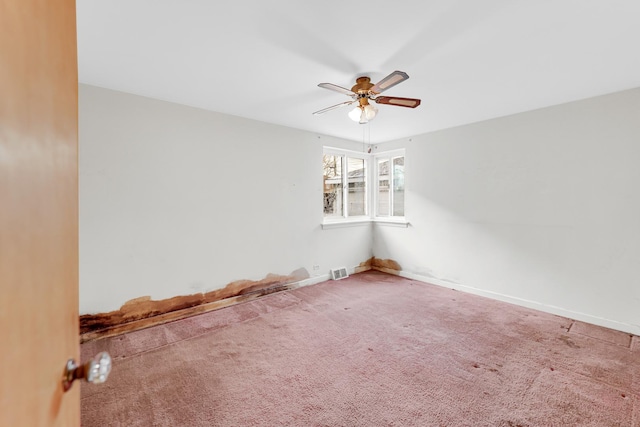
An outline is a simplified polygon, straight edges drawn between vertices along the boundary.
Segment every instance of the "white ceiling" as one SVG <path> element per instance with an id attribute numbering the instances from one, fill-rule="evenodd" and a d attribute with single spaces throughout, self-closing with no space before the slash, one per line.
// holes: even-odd
<path id="1" fill-rule="evenodd" d="M 84 83 L 353 140 L 381 142 L 640 86 L 640 0 L 403 0 L 389 1 L 215 0 L 77 0 L 79 80 Z M 423 104 L 414 110 L 390 105 L 378 105 L 380 112 L 367 131 L 347 117 L 349 107 L 314 116 L 312 112 L 350 99 L 345 95 L 317 87 L 317 83 L 328 82 L 350 88 L 358 76 L 367 75 L 375 82 L 395 70 L 407 71 L 411 79 L 386 91 L 385 95 L 421 98 Z"/>

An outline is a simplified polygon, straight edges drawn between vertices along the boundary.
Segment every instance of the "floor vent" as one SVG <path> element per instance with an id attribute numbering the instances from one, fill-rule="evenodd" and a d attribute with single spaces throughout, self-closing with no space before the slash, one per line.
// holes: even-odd
<path id="1" fill-rule="evenodd" d="M 333 280 L 337 280 L 342 279 L 348 277 L 348 273 L 346 268 L 344 267 L 340 267 L 342 268 L 332 269 L 331 272 L 331 277 Z"/>

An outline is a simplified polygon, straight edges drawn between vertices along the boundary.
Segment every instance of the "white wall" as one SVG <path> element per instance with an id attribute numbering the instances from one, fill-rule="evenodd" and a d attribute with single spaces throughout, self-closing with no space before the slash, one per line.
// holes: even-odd
<path id="1" fill-rule="evenodd" d="M 407 274 L 434 283 L 501 299 L 637 334 L 640 326 L 640 88 L 614 94 L 423 135 L 377 146 L 378 151 L 406 146 L 406 213 L 411 225 L 408 229 L 378 226 L 374 228 L 374 256 L 397 260 Z"/>
<path id="2" fill-rule="evenodd" d="M 154 300 L 218 289 L 237 279 L 262 279 L 267 273 L 286 274 L 305 267 L 311 275 L 324 275 L 330 267 L 354 266 L 373 255 L 398 261 L 407 275 L 440 284 L 639 334 L 640 326 L 640 281 L 636 272 L 640 262 L 640 88 L 618 93 L 378 145 L 378 151 L 406 147 L 406 207 L 409 229 L 376 225 L 373 234 L 368 226 L 321 230 L 322 206 L 321 158 L 323 145 L 359 150 L 362 144 L 80 84 L 80 310 L 81 314 L 113 311 L 130 299 L 150 294 Z"/>
<path id="3" fill-rule="evenodd" d="M 322 145 L 361 150 L 361 144 L 273 125 L 80 84 L 79 106 L 80 174 L 80 314 L 97 313 L 118 309 L 126 300 L 147 295 L 159 299 L 219 289 L 232 281 L 242 279 L 258 280 L 270 273 L 285 275 L 304 267 L 312 275 L 326 275 L 331 267 L 353 267 L 371 256 L 371 231 L 369 226 L 322 230 Z"/>

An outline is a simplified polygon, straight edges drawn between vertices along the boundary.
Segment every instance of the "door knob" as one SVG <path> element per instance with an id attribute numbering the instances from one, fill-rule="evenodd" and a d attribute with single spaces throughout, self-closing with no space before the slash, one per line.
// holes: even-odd
<path id="1" fill-rule="evenodd" d="M 97 384 L 104 383 L 107 379 L 111 370 L 112 362 L 110 355 L 106 352 L 102 352 L 97 354 L 94 358 L 82 365 L 77 365 L 74 359 L 68 359 L 62 381 L 63 388 L 65 392 L 69 390 L 76 379 L 83 379 L 91 383 Z"/>

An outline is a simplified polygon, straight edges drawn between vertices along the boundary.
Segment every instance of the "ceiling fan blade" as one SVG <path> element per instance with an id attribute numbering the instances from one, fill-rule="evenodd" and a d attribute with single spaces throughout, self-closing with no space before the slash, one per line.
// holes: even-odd
<path id="1" fill-rule="evenodd" d="M 371 87 L 370 91 L 378 94 L 408 79 L 409 77 L 405 72 L 399 71 L 395 71 L 390 74 L 377 83 L 372 87 Z"/>
<path id="2" fill-rule="evenodd" d="M 353 104 L 354 103 L 358 101 L 356 100 L 352 100 L 354 101 L 349 101 L 334 105 L 323 109 L 312 113 L 313 115 L 317 115 L 322 114 L 328 111 L 339 108 L 344 106 Z"/>
<path id="3" fill-rule="evenodd" d="M 386 104 L 400 106 L 411 108 L 415 108 L 420 105 L 421 101 L 420 99 L 409 98 L 395 97 L 378 97 L 373 100 L 377 103 L 382 104 Z"/>
<path id="4" fill-rule="evenodd" d="M 349 96 L 354 96 L 355 94 L 354 92 L 350 90 L 334 84 L 328 83 L 321 83 L 317 86 L 327 89 L 331 90 L 348 95 Z"/>

